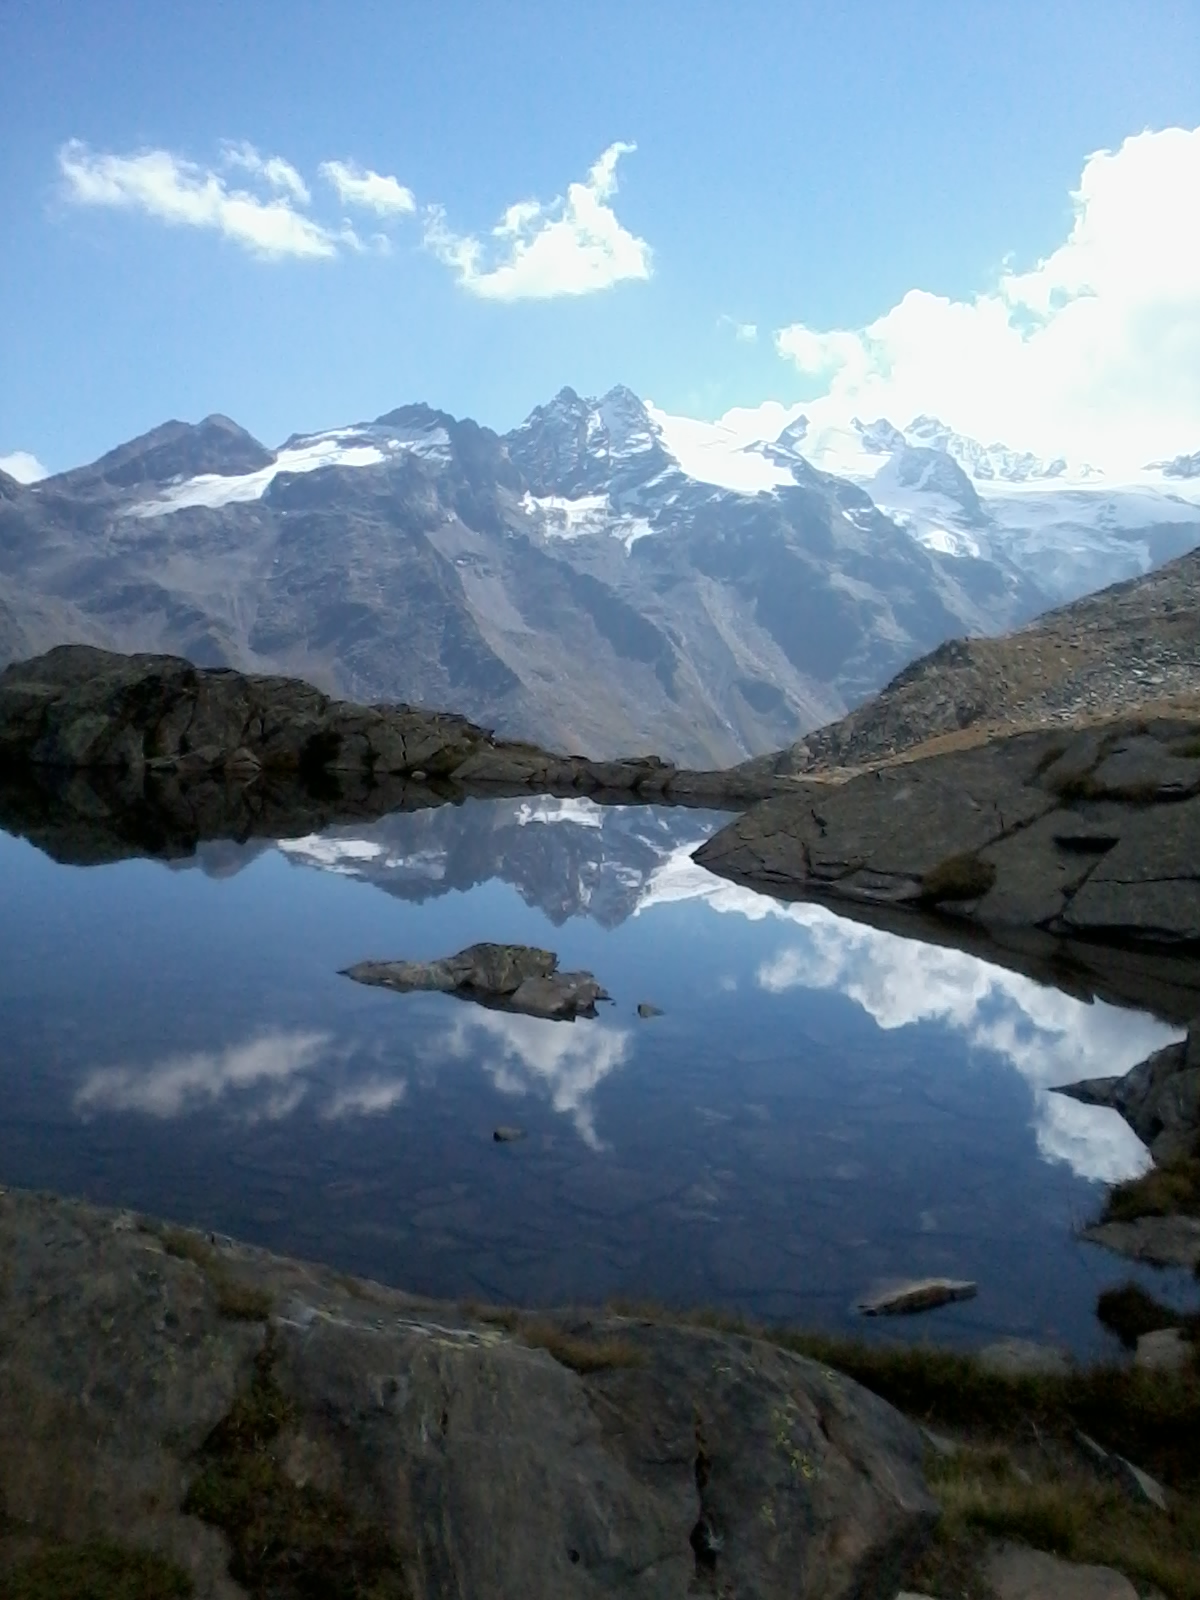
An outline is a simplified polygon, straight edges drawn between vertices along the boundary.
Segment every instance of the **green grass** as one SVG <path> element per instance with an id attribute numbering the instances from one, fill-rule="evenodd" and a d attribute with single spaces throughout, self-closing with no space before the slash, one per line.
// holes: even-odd
<path id="1" fill-rule="evenodd" d="M 927 904 L 932 905 L 976 899 L 987 893 L 994 883 L 996 875 L 995 864 L 983 860 L 973 852 L 964 852 L 944 859 L 923 876 L 921 882 L 921 899 Z"/>
<path id="2" fill-rule="evenodd" d="M 132 1549 L 101 1538 L 75 1544 L 54 1540 L 45 1541 L 37 1551 L 0 1575 L 0 1600 L 186 1600 L 195 1593 L 190 1575 L 157 1553 Z"/>
<path id="3" fill-rule="evenodd" d="M 1004 1448 L 963 1448 L 951 1459 L 937 1458 L 926 1464 L 930 1485 L 944 1512 L 937 1544 L 970 1558 L 978 1554 L 982 1537 L 1013 1540 L 1076 1562 L 1114 1567 L 1136 1583 L 1155 1586 L 1172 1600 L 1200 1600 L 1200 1498 L 1175 1496 L 1168 1512 L 1127 1499 L 1116 1484 L 1099 1479 L 1060 1460 L 1027 1458 L 1034 1470 L 1021 1469 Z"/>
<path id="4" fill-rule="evenodd" d="M 182 1509 L 223 1530 L 233 1547 L 229 1574 L 257 1600 L 412 1600 L 405 1559 L 383 1529 L 358 1517 L 339 1495 L 291 1481 L 277 1460 L 281 1435 L 295 1420 L 294 1409 L 276 1380 L 277 1351 L 270 1335 L 256 1360 L 250 1384 L 211 1433 L 200 1451 L 201 1468 L 188 1490 Z"/>

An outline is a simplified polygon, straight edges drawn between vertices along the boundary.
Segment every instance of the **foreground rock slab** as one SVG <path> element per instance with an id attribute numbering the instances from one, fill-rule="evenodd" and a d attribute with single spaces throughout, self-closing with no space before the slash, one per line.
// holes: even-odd
<path id="1" fill-rule="evenodd" d="M 479 942 L 452 956 L 428 962 L 360 962 L 342 972 L 357 982 L 404 992 L 425 990 L 443 992 L 488 1006 L 551 1020 L 574 1020 L 577 1016 L 596 1017 L 596 1001 L 611 998 L 589 972 L 557 972 L 557 955 L 536 947 Z"/>
<path id="2" fill-rule="evenodd" d="M 228 1577 L 237 1534 L 217 1524 L 221 1482 L 251 1439 L 255 1480 L 270 1487 L 277 1507 L 303 1506 L 303 1525 L 288 1531 L 334 1593 L 350 1592 L 351 1563 L 368 1563 L 411 1600 L 512 1596 L 546 1600 L 638 1595 L 671 1600 L 702 1592 L 752 1594 L 764 1600 L 889 1600 L 930 1534 L 937 1511 L 922 1482 L 918 1432 L 885 1403 L 818 1364 L 743 1337 L 616 1318 L 592 1321 L 556 1316 L 504 1327 L 308 1265 L 46 1196 L 0 1193 L 0 1502 L 0 1569 L 19 1563 L 38 1542 L 100 1536 L 167 1555 L 193 1577 L 198 1600 L 228 1600 L 247 1591 Z M 289 1550 L 242 1543 L 239 1558 L 262 1593 Z"/>

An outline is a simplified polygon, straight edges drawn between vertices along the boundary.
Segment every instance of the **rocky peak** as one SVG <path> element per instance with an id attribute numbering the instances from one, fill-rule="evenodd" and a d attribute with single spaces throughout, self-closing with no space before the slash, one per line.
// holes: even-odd
<path id="1" fill-rule="evenodd" d="M 505 437 L 510 457 L 522 471 L 537 494 L 551 493 L 571 497 L 614 488 L 616 479 L 627 480 L 631 472 L 638 477 L 667 468 L 672 462 L 663 446 L 658 429 L 640 398 L 624 385 L 616 385 L 600 398 L 582 398 L 572 388 L 563 388 L 549 404 L 535 408 L 523 424 Z"/>
<path id="2" fill-rule="evenodd" d="M 177 480 L 201 475 L 236 476 L 271 465 L 275 455 L 229 417 L 212 413 L 196 425 L 173 419 L 113 450 L 89 465 L 43 480 L 46 486 L 94 495 L 152 485 L 163 486 Z"/>

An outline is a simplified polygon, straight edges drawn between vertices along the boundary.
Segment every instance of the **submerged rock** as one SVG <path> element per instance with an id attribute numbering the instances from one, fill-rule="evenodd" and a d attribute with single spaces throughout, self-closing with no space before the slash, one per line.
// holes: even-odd
<path id="1" fill-rule="evenodd" d="M 973 1281 L 941 1278 L 927 1278 L 901 1283 L 867 1296 L 858 1302 L 857 1308 L 861 1314 L 869 1316 L 911 1314 L 974 1298 L 977 1293 L 977 1286 Z"/>
<path id="2" fill-rule="evenodd" d="M 437 1304 L 243 1246 L 207 1247 L 199 1235 L 124 1223 L 111 1212 L 12 1191 L 0 1196 L 0 1260 L 8 1264 L 0 1307 L 0 1498 L 8 1530 L 32 1522 L 61 1540 L 100 1536 L 171 1557 L 193 1577 L 197 1600 L 290 1591 L 299 1561 L 332 1594 L 372 1590 L 427 1600 L 450 1594 L 576 1600 L 644 1594 L 674 1600 L 708 1589 L 774 1600 L 842 1600 L 893 1593 L 931 1536 L 938 1511 L 922 1480 L 919 1432 L 886 1403 L 821 1364 L 746 1337 L 630 1319 L 514 1318 L 513 1331 Z M 222 1312 L 221 1286 L 234 1274 L 258 1295 L 257 1321 Z M 244 1514 L 246 1482 L 256 1497 L 251 1543 Z"/>
<path id="3" fill-rule="evenodd" d="M 519 1142 L 527 1136 L 524 1129 L 509 1125 L 500 1125 L 493 1130 L 493 1141 L 499 1143 Z"/>
<path id="4" fill-rule="evenodd" d="M 1157 1266 L 1200 1268 L 1200 1218 L 1186 1215 L 1145 1216 L 1130 1220 L 1117 1220 L 1099 1223 L 1083 1228 L 1079 1237 L 1104 1246 L 1121 1255 Z"/>
<path id="5" fill-rule="evenodd" d="M 637 1015 L 643 1019 L 651 1019 L 663 1015 L 663 1009 L 650 1002 L 640 1002 L 637 1007 Z"/>
<path id="6" fill-rule="evenodd" d="M 485 1005 L 551 1020 L 574 1020 L 576 1016 L 595 1017 L 597 1001 L 610 998 L 591 974 L 583 971 L 558 973 L 556 954 L 533 946 L 477 943 L 452 956 L 428 962 L 365 961 L 343 970 L 343 974 L 361 983 L 406 992 L 423 990 L 444 992 Z"/>

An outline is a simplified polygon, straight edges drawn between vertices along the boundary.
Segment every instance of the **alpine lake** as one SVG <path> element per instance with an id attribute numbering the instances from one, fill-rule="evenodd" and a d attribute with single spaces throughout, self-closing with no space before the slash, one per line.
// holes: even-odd
<path id="1" fill-rule="evenodd" d="M 0 832 L 0 1183 L 60 1192 L 201 1227 L 439 1298 L 528 1305 L 600 1304 L 615 1299 L 725 1308 L 764 1320 L 883 1336 L 855 1310 L 860 1296 L 897 1279 L 934 1275 L 976 1280 L 976 1298 L 888 1324 L 885 1333 L 971 1347 L 1005 1335 L 1061 1343 L 1083 1356 L 1117 1351 L 1094 1314 L 1099 1291 L 1132 1280 L 1180 1306 L 1195 1298 L 1190 1274 L 1137 1267 L 1075 1237 L 1102 1208 L 1103 1185 L 1144 1171 L 1148 1155 L 1117 1113 L 1048 1093 L 1051 1085 L 1122 1072 L 1182 1033 L 1152 1015 L 1076 998 L 968 954 L 875 930 L 812 904 L 785 904 L 709 875 L 690 853 L 726 819 L 723 812 L 529 797 L 469 800 L 288 839 L 206 842 L 186 857 L 65 866 L 22 836 Z M 433 959 L 484 939 L 552 949 L 564 969 L 589 969 L 612 997 L 592 1020 L 552 1021 L 493 1010 L 441 993 L 398 994 L 353 983 L 341 970 L 363 959 Z"/>

